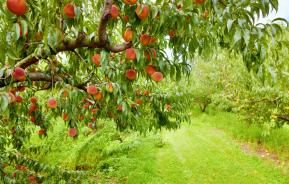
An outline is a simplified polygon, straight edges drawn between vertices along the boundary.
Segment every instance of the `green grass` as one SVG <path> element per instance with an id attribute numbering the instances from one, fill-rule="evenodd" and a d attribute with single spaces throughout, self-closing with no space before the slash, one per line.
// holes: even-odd
<path id="1" fill-rule="evenodd" d="M 37 155 L 46 163 L 61 165 L 66 168 L 74 169 L 80 165 L 90 168 L 92 173 L 98 175 L 98 179 L 92 183 L 117 183 L 140 184 L 189 184 L 200 183 L 205 184 L 209 183 L 216 184 L 236 183 L 245 184 L 264 184 L 262 183 L 275 184 L 289 183 L 288 175 L 288 171 L 277 167 L 273 162 L 262 159 L 258 155 L 246 153 L 237 141 L 233 139 L 233 135 L 236 139 L 245 140 L 257 140 L 260 135 L 261 129 L 256 126 L 249 127 L 237 119 L 235 115 L 228 113 L 212 112 L 201 114 L 197 111 L 193 111 L 192 116 L 192 122 L 189 124 L 185 124 L 179 129 L 175 131 L 162 131 L 159 135 L 149 134 L 146 137 L 137 135 L 136 133 L 126 134 L 118 134 L 111 123 L 105 123 L 104 128 L 94 135 L 85 136 L 81 136 L 76 140 L 69 138 L 64 138 L 66 133 L 63 124 L 59 124 L 45 142 L 50 144 L 51 148 L 48 152 Z M 286 145 L 283 141 L 287 140 L 288 135 L 286 136 L 282 129 L 278 131 L 273 137 L 264 139 L 266 145 Z M 33 141 L 35 144 L 39 142 L 38 138 L 34 137 Z M 118 141 L 121 136 L 122 141 Z"/>
<path id="2" fill-rule="evenodd" d="M 264 147 L 272 152 L 276 153 L 281 160 L 284 161 L 288 160 L 289 156 L 289 126 L 285 125 L 283 128 L 271 130 L 270 134 L 266 136 L 263 135 L 264 129 L 257 124 L 248 124 L 242 121 L 240 121 L 236 115 L 232 113 L 222 112 L 217 112 L 209 109 L 207 113 L 201 113 L 197 110 L 193 110 L 193 114 L 198 120 L 198 122 L 206 123 L 211 125 L 222 130 L 230 135 L 235 139 L 247 142 L 254 143 L 251 145 L 257 147 L 257 143 L 261 144 Z"/>

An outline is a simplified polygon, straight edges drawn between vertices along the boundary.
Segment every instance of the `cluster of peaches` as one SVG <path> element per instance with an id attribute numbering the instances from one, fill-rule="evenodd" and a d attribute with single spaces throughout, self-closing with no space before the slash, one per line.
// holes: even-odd
<path id="1" fill-rule="evenodd" d="M 158 82 L 162 81 L 164 77 L 163 76 L 162 72 L 158 71 L 156 67 L 150 62 L 157 58 L 157 50 L 151 47 L 157 40 L 156 38 L 146 33 L 142 33 L 138 38 L 139 41 L 142 46 L 147 48 L 143 54 L 145 59 L 147 63 L 144 69 L 146 73 L 153 81 Z M 28 10 L 28 6 L 25 0 L 7 0 L 6 3 L 8 10 L 12 13 L 18 16 L 24 15 Z M 140 21 L 145 21 L 148 17 L 150 13 L 150 7 L 145 4 L 139 4 L 136 6 L 135 13 Z M 77 17 L 76 8 L 77 8 L 74 3 L 67 3 L 63 8 L 63 14 L 69 19 L 73 19 Z M 24 69 L 19 67 L 15 67 L 11 76 L 15 82 L 16 81 L 22 82 L 26 80 L 26 74 Z M 95 100 L 100 100 L 103 98 L 102 94 L 95 85 L 89 85 L 86 89 L 88 94 L 93 96 Z M 129 62 L 135 62 L 137 59 L 137 54 L 136 49 L 132 47 L 125 50 L 125 59 Z M 127 27 L 123 33 L 122 38 L 127 42 L 132 42 L 136 34 L 132 27 Z M 132 81 L 136 80 L 138 72 L 135 68 L 128 68 L 124 73 L 127 80 Z M 33 115 L 37 108 L 37 100 L 34 96 L 31 100 L 31 104 L 29 109 L 29 113 L 31 116 L 31 121 L 33 122 L 37 121 Z M 113 4 L 111 8 L 110 15 L 112 20 L 116 20 L 120 15 L 120 9 L 117 5 Z M 102 55 L 99 53 L 97 53 L 92 56 L 91 60 L 97 67 L 101 67 Z M 22 103 L 22 97 L 9 92 L 9 96 L 10 102 Z M 47 102 L 47 108 L 53 109 L 57 108 L 57 100 L 54 98 L 49 98 Z M 123 0 L 124 3 L 129 6 L 136 5 L 138 0 Z M 68 134 L 73 137 L 77 135 L 77 128 L 69 128 Z M 113 85 L 109 82 L 107 88 L 109 92 L 113 92 Z M 201 5 L 206 1 L 204 0 L 195 0 L 195 3 Z M 68 114 L 64 113 L 62 118 L 66 121 L 69 119 Z M 171 38 L 175 36 L 175 31 L 173 30 L 168 33 Z M 45 129 L 41 129 L 38 133 L 41 135 L 45 134 Z M 135 103 L 141 105 L 142 101 L 139 99 L 137 99 Z M 167 104 L 165 109 L 169 110 L 171 109 L 171 105 Z M 118 111 L 122 111 L 122 107 L 120 104 L 117 108 Z M 129 16 L 123 16 L 122 19 L 129 20 Z M 89 109 L 89 104 L 84 104 L 85 108 Z M 20 36 L 22 36 L 23 32 L 20 26 Z M 146 97 L 149 93 L 147 90 L 145 95 Z M 98 111 L 96 110 L 92 109 L 92 111 Z"/>

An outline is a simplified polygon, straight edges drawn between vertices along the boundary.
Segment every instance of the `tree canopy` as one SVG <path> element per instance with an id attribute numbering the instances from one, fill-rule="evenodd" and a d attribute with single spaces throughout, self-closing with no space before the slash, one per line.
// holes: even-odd
<path id="1" fill-rule="evenodd" d="M 62 116 L 68 127 L 68 136 L 77 137 L 79 127 L 84 126 L 97 127 L 97 119 L 106 118 L 114 120 L 117 126 L 121 130 L 129 128 L 143 132 L 164 127 L 169 128 L 177 128 L 186 117 L 183 107 L 185 103 L 177 98 L 173 98 L 159 86 L 181 79 L 187 76 L 192 68 L 190 61 L 197 55 L 210 59 L 221 47 L 241 54 L 248 69 L 258 71 L 270 49 L 288 46 L 282 39 L 283 24 L 287 21 L 279 18 L 274 20 L 269 24 L 257 23 L 258 17 L 266 16 L 273 10 L 278 11 L 278 0 L 241 0 L 104 0 L 100 1 L 82 0 L 52 0 L 48 1 L 38 0 L 0 0 L 0 121 L 2 125 L 0 131 L 4 137 L 0 144 L 0 152 L 7 152 L 7 144 L 19 151 L 25 139 L 30 137 L 31 123 L 39 128 L 38 135 L 45 136 L 52 125 L 50 120 Z M 274 56 L 279 56 L 277 51 Z"/>

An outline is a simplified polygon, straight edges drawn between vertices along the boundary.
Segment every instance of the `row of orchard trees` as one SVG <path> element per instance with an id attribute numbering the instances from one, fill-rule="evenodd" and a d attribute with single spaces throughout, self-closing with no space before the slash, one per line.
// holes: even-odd
<path id="1" fill-rule="evenodd" d="M 208 106 L 214 106 L 221 110 L 238 113 L 246 122 L 258 124 L 264 128 L 264 134 L 267 135 L 270 133 L 270 129 L 281 127 L 289 122 L 289 105 L 288 60 L 288 48 L 284 48 L 279 50 L 278 45 L 271 48 L 277 47 L 270 52 L 269 53 L 267 58 L 258 69 L 257 71 L 249 70 L 244 64 L 240 55 L 226 50 L 221 50 L 217 56 L 209 60 L 200 57 L 195 60 L 191 78 L 192 84 L 190 96 L 199 107 L 204 112 Z M 288 42 L 287 31 L 284 27 L 285 36 L 282 37 L 284 42 Z M 278 60 L 274 56 L 275 52 L 278 48 Z"/>
<path id="2" fill-rule="evenodd" d="M 65 121 L 68 128 L 68 136 L 77 137 L 79 128 L 83 126 L 96 127 L 98 119 L 103 118 L 113 119 L 120 130 L 128 128 L 144 132 L 164 127 L 176 129 L 185 118 L 184 104 L 179 95 L 168 95 L 161 90 L 158 84 L 179 80 L 185 75 L 189 73 L 191 68 L 188 61 L 194 57 L 196 53 L 205 57 L 211 57 L 219 47 L 226 48 L 242 54 L 248 68 L 256 69 L 266 57 L 270 45 L 268 41 L 274 39 L 277 44 L 284 45 L 277 37 L 282 30 L 279 24 L 275 21 L 267 25 L 255 25 L 256 17 L 267 16 L 272 9 L 278 10 L 278 0 L 265 1 L 209 0 L 104 0 L 100 1 L 82 0 L 52 0 L 48 1 L 40 0 L 0 0 L 0 117 L 1 126 L 0 149 L 0 175 L 5 181 L 28 180 L 26 176 L 30 176 L 29 181 L 35 184 L 35 176 L 45 176 L 56 175 L 54 170 L 23 156 L 23 142 L 28 139 L 34 126 L 38 128 L 38 135 L 43 136 L 49 134 L 49 130 L 52 126 L 51 119 L 61 116 Z M 4 168 L 8 167 L 15 167 L 19 165 L 24 165 L 26 169 L 20 168 L 22 176 L 13 175 Z M 47 91 L 44 99 L 39 97 L 40 91 Z M 167 48 L 172 52 L 172 57 L 167 57 Z"/>

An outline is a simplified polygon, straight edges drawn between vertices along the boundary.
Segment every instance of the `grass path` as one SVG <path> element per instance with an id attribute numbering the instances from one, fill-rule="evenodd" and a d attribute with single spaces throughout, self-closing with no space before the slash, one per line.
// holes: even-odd
<path id="1" fill-rule="evenodd" d="M 163 183 L 180 184 L 199 183 L 204 184 L 209 183 L 216 184 L 220 183 L 224 184 L 228 183 L 257 184 L 274 184 L 289 183 L 288 179 L 280 169 L 276 168 L 274 164 L 263 160 L 255 156 L 246 154 L 241 148 L 239 144 L 230 137 L 221 131 L 205 123 L 193 122 L 192 124 L 183 126 L 182 128 L 176 131 L 166 131 L 162 134 L 165 141 L 166 145 L 158 150 L 156 160 L 158 174 Z"/>
<path id="2" fill-rule="evenodd" d="M 210 114 L 194 115 L 191 124 L 185 124 L 179 129 L 175 131 L 163 131 L 160 135 L 150 134 L 145 137 L 132 134 L 127 137 L 121 142 L 115 139 L 117 133 L 112 127 L 112 122 L 108 124 L 96 134 L 87 137 L 82 135 L 77 139 L 71 139 L 66 137 L 66 129 L 63 123 L 59 123 L 55 130 L 50 135 L 46 142 L 51 148 L 48 152 L 44 152 L 36 156 L 46 163 L 54 165 L 60 165 L 66 168 L 73 169 L 79 166 L 86 166 L 82 168 L 91 168 L 91 172 L 100 177 L 96 181 L 92 177 L 92 182 L 84 181 L 82 183 L 94 183 L 105 184 L 109 183 L 126 184 L 289 184 L 289 172 L 285 173 L 286 168 L 279 168 L 273 162 L 266 160 L 243 149 L 241 144 L 236 141 L 229 132 L 238 131 L 250 132 L 245 128 L 240 128 L 231 124 L 238 121 L 235 116 L 231 114 L 218 113 L 216 114 Z M 34 136 L 34 143 L 40 143 L 38 136 Z M 282 143 L 286 143 L 285 139 L 281 139 Z M 284 134 L 275 134 L 279 136 Z"/>

